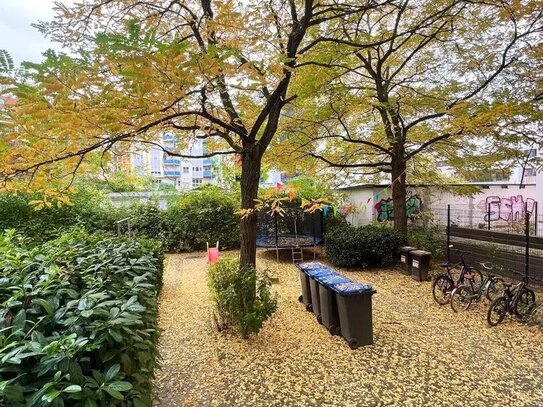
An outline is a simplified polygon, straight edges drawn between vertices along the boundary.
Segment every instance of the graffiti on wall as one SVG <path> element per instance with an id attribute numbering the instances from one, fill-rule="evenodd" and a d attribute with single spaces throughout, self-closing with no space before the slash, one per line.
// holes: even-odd
<path id="1" fill-rule="evenodd" d="M 392 220 L 394 219 L 393 208 L 393 203 L 392 198 L 383 198 L 375 204 L 375 208 L 377 212 L 377 221 L 382 222 Z M 422 199 L 417 195 L 413 195 L 406 200 L 406 209 L 407 217 L 413 217 L 420 213 L 422 205 Z"/>
<path id="2" fill-rule="evenodd" d="M 517 221 L 522 219 L 524 215 L 525 205 L 527 205 L 527 211 L 530 215 L 534 212 L 536 205 L 536 201 L 531 198 L 525 198 L 521 195 L 514 196 L 507 197 L 489 196 L 485 200 L 480 202 L 478 206 L 485 214 L 484 219 L 486 221 L 497 221 L 501 220 L 508 221 Z"/>

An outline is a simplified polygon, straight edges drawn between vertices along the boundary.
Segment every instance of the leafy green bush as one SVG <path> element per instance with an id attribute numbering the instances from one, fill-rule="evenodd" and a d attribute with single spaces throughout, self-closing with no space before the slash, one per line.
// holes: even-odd
<path id="1" fill-rule="evenodd" d="M 225 327 L 233 327 L 238 329 L 243 338 L 247 338 L 250 334 L 259 332 L 263 324 L 277 310 L 277 300 L 270 292 L 271 282 L 265 275 L 259 275 L 255 268 L 249 267 L 240 267 L 239 260 L 232 258 L 226 258 L 212 265 L 208 274 L 208 285 L 217 309 L 219 324 Z"/>
<path id="2" fill-rule="evenodd" d="M 325 240 L 326 257 L 335 265 L 349 267 L 375 267 L 389 264 L 395 261 L 400 247 L 404 242 L 403 236 L 389 227 L 380 227 L 372 225 L 359 227 L 355 227 L 348 225 L 342 225 L 331 229 L 326 233 Z"/>
<path id="3" fill-rule="evenodd" d="M 0 194 L 0 230 L 15 229 L 35 244 L 40 244 L 55 238 L 73 227 L 82 227 L 91 232 L 103 231 L 115 233 L 117 220 L 129 217 L 132 231 L 136 236 L 161 240 L 166 251 L 174 252 L 204 249 L 207 241 L 214 244 L 218 240 L 222 248 L 235 248 L 239 246 L 239 217 L 235 213 L 239 205 L 237 200 L 216 187 L 207 187 L 192 191 L 172 201 L 166 210 L 160 210 L 157 202 L 139 203 L 123 207 L 115 207 L 105 193 L 91 186 L 87 186 L 76 193 L 68 195 L 72 205 L 50 206 L 37 211 L 28 203 L 34 198 L 29 195 Z"/>
<path id="4" fill-rule="evenodd" d="M 429 225 L 427 226 L 417 226 L 409 228 L 408 233 L 408 243 L 412 246 L 431 252 L 434 259 L 438 259 L 443 258 L 445 245 L 444 231 L 438 225 Z"/>
<path id="5" fill-rule="evenodd" d="M 162 277 L 162 256 L 159 244 L 152 241 L 131 241 L 100 234 L 90 235 L 84 231 L 75 231 L 45 244 L 39 248 L 28 249 L 12 232 L 0 235 L 0 405 L 18 406 L 69 406 L 86 407 L 109 406 L 130 406 L 139 407 L 152 405 L 152 390 L 151 383 L 157 362 L 157 297 Z"/>
<path id="6" fill-rule="evenodd" d="M 30 203 L 36 197 L 26 194 L 17 195 L 6 193 L 0 193 L 0 231 L 11 229 L 16 229 L 18 233 L 25 235 L 34 243 L 39 244 L 58 237 L 67 228 L 75 226 L 83 226 L 90 231 L 113 231 L 115 222 L 119 215 L 117 209 L 112 207 L 103 193 L 93 188 L 84 188 L 74 194 L 68 195 L 72 205 L 51 205 L 37 211 Z"/>
<path id="7" fill-rule="evenodd" d="M 215 186 L 210 186 L 189 192 L 183 196 L 166 210 L 164 215 L 168 229 L 166 243 L 168 250 L 174 251 L 204 249 L 207 241 L 212 245 L 218 240 L 222 248 L 234 248 L 239 247 L 239 228 L 240 218 L 235 213 L 239 206 L 238 201 Z"/>

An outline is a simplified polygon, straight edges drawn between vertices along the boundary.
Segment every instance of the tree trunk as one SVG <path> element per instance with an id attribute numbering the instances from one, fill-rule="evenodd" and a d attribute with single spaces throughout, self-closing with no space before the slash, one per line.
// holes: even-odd
<path id="1" fill-rule="evenodd" d="M 407 235 L 407 223 L 406 200 L 407 196 L 406 179 L 406 162 L 401 158 L 393 156 L 391 161 L 392 167 L 391 175 L 393 184 L 392 187 L 393 211 L 394 219 L 394 229 L 404 235 Z"/>
<path id="2" fill-rule="evenodd" d="M 243 157 L 241 175 L 241 209 L 253 209 L 258 195 L 261 165 L 261 156 L 257 145 L 252 148 L 247 148 L 244 153 Z M 256 245 L 257 223 L 257 214 L 254 212 L 248 216 L 243 218 L 240 223 L 240 262 L 241 266 L 256 266 Z"/>

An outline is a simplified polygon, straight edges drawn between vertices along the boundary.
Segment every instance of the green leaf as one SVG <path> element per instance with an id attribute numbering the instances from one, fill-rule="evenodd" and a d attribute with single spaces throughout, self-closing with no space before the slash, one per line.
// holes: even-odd
<path id="1" fill-rule="evenodd" d="M 14 380 L 12 379 L 10 380 L 0 381 L 0 393 L 2 392 L 6 389 L 7 385 L 11 383 Z"/>
<path id="2" fill-rule="evenodd" d="M 127 391 L 132 389 L 133 387 L 131 383 L 124 381 L 117 381 L 109 384 L 108 387 L 114 389 L 118 391 Z"/>
<path id="3" fill-rule="evenodd" d="M 35 303 L 39 305 L 46 311 L 49 316 L 53 316 L 54 312 L 54 311 L 50 303 L 43 299 L 39 298 L 33 300 L 33 303 Z"/>
<path id="4" fill-rule="evenodd" d="M 106 371 L 105 376 L 105 381 L 108 382 L 110 381 L 118 374 L 120 370 L 120 365 L 118 364 L 114 364 L 116 365 L 113 365 Z"/>
<path id="5" fill-rule="evenodd" d="M 67 387 L 63 390 L 63 392 L 68 393 L 74 393 L 82 391 L 82 390 L 81 386 L 77 385 L 71 385 Z"/>
<path id="6" fill-rule="evenodd" d="M 110 386 L 107 386 L 103 388 L 110 396 L 118 400 L 124 400 L 124 396 L 118 391 L 109 387 Z"/>
<path id="7" fill-rule="evenodd" d="M 122 342 L 123 340 L 123 338 L 121 334 L 117 331 L 113 329 L 108 329 L 108 332 L 111 336 L 116 342 Z"/>
<path id="8" fill-rule="evenodd" d="M 21 309 L 15 316 L 13 320 L 13 330 L 16 331 L 20 330 L 24 330 L 25 325 L 26 321 L 26 313 L 24 309 Z"/>
<path id="9" fill-rule="evenodd" d="M 56 389 L 50 389 L 43 395 L 41 399 L 46 402 L 50 402 L 49 403 L 56 399 L 61 393 L 61 391 Z"/>
<path id="10" fill-rule="evenodd" d="M 86 399 L 85 402 L 84 407 L 97 407 L 97 405 L 95 401 L 90 399 Z"/>

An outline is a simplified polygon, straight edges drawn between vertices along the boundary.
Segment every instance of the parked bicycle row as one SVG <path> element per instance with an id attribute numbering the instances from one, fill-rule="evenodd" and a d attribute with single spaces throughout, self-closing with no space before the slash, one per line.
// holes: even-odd
<path id="1" fill-rule="evenodd" d="M 472 305 L 486 298 L 490 303 L 487 313 L 487 321 L 490 326 L 495 326 L 502 322 L 508 314 L 524 322 L 530 321 L 543 325 L 543 304 L 537 306 L 535 293 L 524 280 L 516 284 L 504 281 L 504 279 L 495 275 L 491 266 L 480 262 L 481 268 L 485 270 L 486 278 L 479 269 L 468 264 L 465 257 L 469 252 L 455 250 L 461 260 L 455 264 L 448 262 L 441 264 L 445 271 L 434 277 L 432 284 L 432 292 L 434 300 L 440 305 L 449 305 L 455 313 L 469 309 Z"/>

